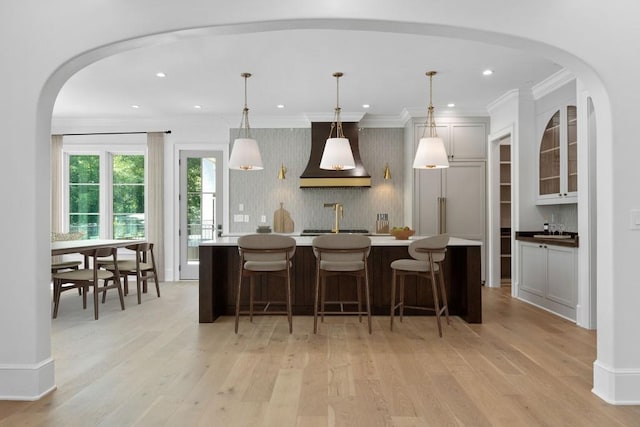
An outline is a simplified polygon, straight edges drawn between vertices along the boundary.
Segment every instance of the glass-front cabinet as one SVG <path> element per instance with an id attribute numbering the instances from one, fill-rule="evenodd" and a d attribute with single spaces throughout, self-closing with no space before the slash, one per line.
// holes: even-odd
<path id="1" fill-rule="evenodd" d="M 572 105 L 567 105 L 553 113 L 546 123 L 541 136 L 539 152 L 538 177 L 538 204 L 550 204 L 577 203 L 577 120 L 576 107 Z"/>

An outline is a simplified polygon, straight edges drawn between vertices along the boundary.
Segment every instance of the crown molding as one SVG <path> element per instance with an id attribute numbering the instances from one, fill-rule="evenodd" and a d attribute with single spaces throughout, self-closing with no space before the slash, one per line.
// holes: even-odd
<path id="1" fill-rule="evenodd" d="M 501 96 L 487 105 L 487 110 L 491 115 L 496 110 L 503 106 L 519 99 L 519 89 L 512 89 Z"/>
<path id="2" fill-rule="evenodd" d="M 563 69 L 548 77 L 548 78 L 533 86 L 532 87 L 532 91 L 533 99 L 537 100 L 554 91 L 568 83 L 576 79 L 575 75 L 566 69 Z"/>

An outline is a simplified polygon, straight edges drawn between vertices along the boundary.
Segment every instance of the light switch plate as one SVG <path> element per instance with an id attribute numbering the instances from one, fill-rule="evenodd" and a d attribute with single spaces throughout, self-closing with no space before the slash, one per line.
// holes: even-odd
<path id="1" fill-rule="evenodd" d="M 244 215 L 244 222 L 249 222 L 249 215 Z"/>
<path id="2" fill-rule="evenodd" d="M 243 204 L 239 204 L 238 210 L 241 212 L 244 211 L 244 206 Z"/>
<path id="3" fill-rule="evenodd" d="M 631 210 L 630 219 L 630 228 L 633 230 L 640 230 L 640 209 L 633 209 Z"/>
<path id="4" fill-rule="evenodd" d="M 243 222 L 243 215 L 239 214 L 235 214 L 237 215 L 234 215 L 234 222 Z"/>

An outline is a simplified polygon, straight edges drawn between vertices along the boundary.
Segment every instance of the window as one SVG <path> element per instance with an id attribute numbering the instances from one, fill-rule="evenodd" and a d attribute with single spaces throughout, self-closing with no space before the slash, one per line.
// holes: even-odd
<path id="1" fill-rule="evenodd" d="M 69 232 L 83 232 L 86 239 L 144 239 L 146 234 L 145 229 L 145 176 L 145 155 L 137 153 L 119 153 L 102 151 L 98 153 L 78 153 L 68 154 L 68 195 L 67 204 Z"/>
<path id="2" fill-rule="evenodd" d="M 71 155 L 69 158 L 69 232 L 81 232 L 85 234 L 85 238 L 90 239 L 100 238 L 100 208 L 100 157 L 97 155 Z"/>
<path id="3" fill-rule="evenodd" d="M 112 155 L 113 187 L 112 191 L 113 233 L 113 239 L 136 239 L 145 237 L 145 186 L 144 155 Z"/>

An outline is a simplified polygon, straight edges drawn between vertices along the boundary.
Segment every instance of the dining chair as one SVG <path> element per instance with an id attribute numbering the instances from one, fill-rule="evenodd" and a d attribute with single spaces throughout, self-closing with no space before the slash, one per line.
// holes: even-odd
<path id="1" fill-rule="evenodd" d="M 157 295 L 160 298 L 160 290 L 156 265 L 155 258 L 153 250 L 154 244 L 145 242 L 124 246 L 135 253 L 135 259 L 121 259 L 117 261 L 117 268 L 120 274 L 124 279 L 124 294 L 128 295 L 129 284 L 128 280 L 129 276 L 136 276 L 137 300 L 138 304 L 141 304 L 141 293 L 146 292 L 149 279 L 154 279 Z M 100 264 L 109 270 L 113 270 L 114 263 L 109 260 L 101 260 Z M 103 302 L 106 297 L 106 292 L 103 296 Z"/>
<path id="2" fill-rule="evenodd" d="M 312 242 L 313 250 L 316 257 L 316 273 L 314 305 L 314 333 L 317 333 L 317 318 L 319 314 L 323 323 L 325 314 L 357 314 L 361 323 L 363 314 L 367 314 L 369 335 L 372 331 L 369 281 L 367 263 L 368 256 L 370 252 L 371 242 L 370 237 L 352 234 L 331 234 L 315 237 Z M 326 300 L 326 286 L 328 277 L 341 275 L 354 276 L 356 281 L 357 300 Z M 325 304 L 340 305 L 340 311 L 325 311 Z M 344 311 L 344 305 L 357 305 L 357 311 Z M 365 293 L 365 309 L 362 308 L 362 293 L 361 289 L 363 281 Z"/>
<path id="3" fill-rule="evenodd" d="M 238 238 L 238 249 L 240 257 L 237 288 L 236 293 L 235 334 L 238 332 L 240 314 L 249 314 L 249 320 L 253 320 L 255 304 L 264 305 L 261 314 L 287 314 L 289 326 L 289 333 L 292 333 L 292 311 L 291 278 L 292 261 L 296 248 L 296 240 L 290 237 L 274 234 L 251 234 Z M 272 275 L 284 278 L 286 289 L 285 301 L 270 301 L 266 300 L 258 301 L 254 300 L 255 286 L 255 278 L 263 275 Z M 249 277 L 249 310 L 242 311 L 240 307 L 243 277 Z M 270 305 L 286 305 L 285 311 L 268 310 Z"/>
<path id="4" fill-rule="evenodd" d="M 81 288 L 83 299 L 83 309 L 86 309 L 87 301 L 87 294 L 90 287 L 93 287 L 94 313 L 96 321 L 99 316 L 99 310 L 98 297 L 99 293 L 105 293 L 109 289 L 117 289 L 122 310 L 125 310 L 124 303 L 123 292 L 118 269 L 109 270 L 101 269 L 99 265 L 99 260 L 110 256 L 115 266 L 117 263 L 117 248 L 106 247 L 81 252 L 90 261 L 81 269 L 60 272 L 53 274 L 54 292 L 53 298 L 54 300 L 53 319 L 57 318 L 58 310 L 60 303 L 60 296 L 62 292 L 71 289 Z M 102 286 L 99 285 L 102 280 Z"/>
<path id="5" fill-rule="evenodd" d="M 411 259 L 399 259 L 392 262 L 391 267 L 393 271 L 391 293 L 390 329 L 393 330 L 394 316 L 396 309 L 399 309 L 400 320 L 402 323 L 405 308 L 435 312 L 439 335 L 442 338 L 441 316 L 444 311 L 448 325 L 450 322 L 444 278 L 444 264 L 446 250 L 449 240 L 449 235 L 444 234 L 413 241 L 408 248 Z M 430 282 L 433 300 L 433 307 L 417 306 L 405 304 L 405 276 L 417 276 L 417 280 L 423 278 Z M 399 302 L 395 304 L 397 282 L 399 282 Z M 435 281 L 438 276 L 438 283 Z"/>

